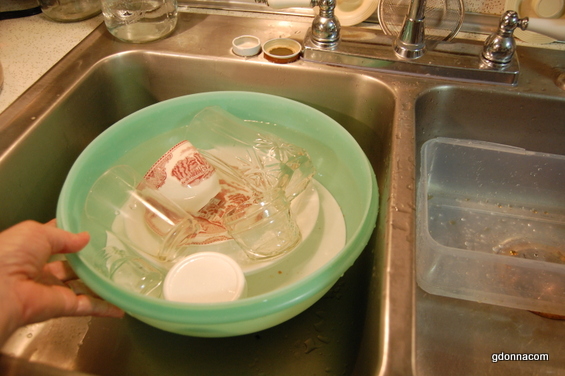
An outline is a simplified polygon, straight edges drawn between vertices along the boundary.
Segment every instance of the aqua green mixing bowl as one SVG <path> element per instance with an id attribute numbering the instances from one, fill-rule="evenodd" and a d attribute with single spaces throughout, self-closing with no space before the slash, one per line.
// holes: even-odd
<path id="1" fill-rule="evenodd" d="M 308 151 L 317 169 L 315 177 L 335 198 L 345 218 L 346 244 L 338 253 L 305 277 L 259 295 L 232 302 L 209 304 L 184 304 L 136 294 L 125 290 L 97 271 L 91 261 L 95 254 L 95 239 L 78 254 L 68 255 L 69 261 L 80 278 L 100 296 L 125 310 L 129 314 L 148 324 L 170 332 L 201 337 L 225 337 L 251 333 L 277 325 L 299 314 L 321 298 L 353 263 L 366 245 L 375 226 L 378 209 L 378 192 L 376 178 L 367 158 L 353 137 L 331 118 L 306 105 L 282 97 L 250 92 L 211 92 L 175 98 L 145 108 L 119 121 L 96 138 L 81 154 L 70 171 L 61 192 L 57 208 L 58 226 L 69 231 L 76 232 L 88 229 L 83 218 L 83 207 L 86 196 L 93 182 L 111 166 L 128 161 L 141 172 L 147 170 L 160 154 L 166 151 L 176 130 L 188 124 L 199 111 L 209 106 L 218 106 L 242 119 L 250 120 Z"/>

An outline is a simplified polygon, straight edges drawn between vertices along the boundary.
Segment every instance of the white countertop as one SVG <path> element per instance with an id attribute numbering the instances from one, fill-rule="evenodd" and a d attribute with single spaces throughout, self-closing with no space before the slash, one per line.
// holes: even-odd
<path id="1" fill-rule="evenodd" d="M 102 21 L 102 15 L 83 21 L 72 23 L 60 23 L 49 20 L 43 14 L 33 16 L 0 21 L 0 63 L 3 69 L 4 77 L 4 83 L 3 88 L 0 92 L 0 112 L 2 112 L 66 54 L 97 27 Z"/>

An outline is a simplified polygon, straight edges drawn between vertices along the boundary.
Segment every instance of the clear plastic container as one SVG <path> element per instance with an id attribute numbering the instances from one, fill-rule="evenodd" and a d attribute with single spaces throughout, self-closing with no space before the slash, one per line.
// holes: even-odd
<path id="1" fill-rule="evenodd" d="M 427 141 L 422 148 L 417 210 L 417 245 L 416 268 L 418 284 L 429 293 L 468 300 L 561 315 L 565 314 L 565 156 L 540 153 L 493 143 L 442 138 Z"/>

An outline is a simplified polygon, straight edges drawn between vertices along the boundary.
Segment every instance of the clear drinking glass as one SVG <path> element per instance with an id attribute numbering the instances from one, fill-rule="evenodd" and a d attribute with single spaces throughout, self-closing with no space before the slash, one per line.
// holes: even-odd
<path id="1" fill-rule="evenodd" d="M 148 261 L 143 256 L 115 234 L 105 231 L 102 234 L 91 228 L 88 230 L 95 239 L 95 251 L 84 257 L 97 269 L 121 287 L 130 291 L 150 296 L 160 297 L 166 272 Z"/>
<path id="2" fill-rule="evenodd" d="M 136 172 L 130 167 L 121 165 L 113 167 L 104 173 L 93 185 L 87 197 L 85 204 L 85 211 L 87 219 L 93 221 L 123 239 L 134 248 L 155 257 L 159 260 L 165 262 L 171 262 L 189 252 L 190 241 L 201 227 L 193 217 L 163 195 L 148 186 Z"/>
<path id="3" fill-rule="evenodd" d="M 282 190 L 275 194 L 267 196 L 260 200 L 247 202 L 225 214 L 223 218 L 224 224 L 229 234 L 251 259 L 260 260 L 272 258 L 282 255 L 290 251 L 301 242 L 301 234 L 297 224 L 290 211 L 290 206 Z"/>
<path id="4" fill-rule="evenodd" d="M 43 14 L 53 20 L 61 22 L 73 22 L 87 19 L 93 17 L 101 12 L 101 5 L 100 0 L 39 0 L 39 4 L 41 7 Z"/>
<path id="5" fill-rule="evenodd" d="M 177 22 L 177 0 L 101 0 L 102 10 L 106 26 L 110 33 L 117 38 L 123 41 L 133 43 L 143 43 L 152 41 L 166 37 L 175 29 Z"/>
<path id="6" fill-rule="evenodd" d="M 128 290 L 145 295 L 160 296 L 165 274 L 138 254 L 128 252 L 126 248 L 111 247 L 101 249 L 109 263 L 108 268 L 108 272 L 110 277 L 115 283 Z"/>
<path id="7" fill-rule="evenodd" d="M 253 190 L 261 195 L 276 192 L 282 189 L 290 202 L 306 188 L 315 172 L 315 168 L 307 151 L 296 145 L 292 144 L 269 132 L 247 123 L 219 107 L 207 107 L 196 115 L 187 127 L 187 137 L 198 150 L 209 159 L 221 160 L 240 175 Z"/>
<path id="8" fill-rule="evenodd" d="M 108 230 L 107 226 L 94 221 L 89 221 L 85 227 L 91 238 L 88 251 L 80 253 L 81 257 L 95 269 L 113 281 L 121 287 L 127 290 L 149 296 L 160 297 L 166 273 L 165 269 L 151 262 L 126 239 L 119 235 Z"/>

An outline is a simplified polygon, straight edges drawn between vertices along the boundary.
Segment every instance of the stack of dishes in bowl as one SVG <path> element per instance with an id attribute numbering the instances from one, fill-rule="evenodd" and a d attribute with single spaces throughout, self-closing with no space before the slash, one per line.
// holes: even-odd
<path id="1" fill-rule="evenodd" d="M 176 98 L 143 109 L 121 120 L 104 132 L 83 151 L 70 171 L 61 193 L 57 209 L 58 226 L 73 232 L 90 231 L 92 239 L 88 246 L 78 254 L 68 256 L 70 263 L 84 282 L 100 296 L 117 305 L 136 318 L 161 329 L 181 334 L 205 337 L 221 337 L 245 334 L 265 329 L 283 322 L 302 312 L 321 298 L 353 263 L 367 243 L 375 225 L 378 209 L 378 192 L 375 176 L 365 155 L 353 138 L 337 123 L 325 115 L 305 105 L 280 97 L 250 92 L 211 92 Z M 188 247 L 183 256 L 193 253 L 210 252 L 227 256 L 237 263 L 246 279 L 246 292 L 235 300 L 206 302 L 182 302 L 163 299 L 160 287 L 148 295 L 123 286 L 108 276 L 100 267 L 101 249 L 108 246 L 108 240 L 98 232 L 84 210 L 93 186 L 108 170 L 124 165 L 143 176 L 166 151 L 183 139 L 188 139 L 206 156 L 206 142 L 213 144 L 214 140 L 203 140 L 186 128 L 202 110 L 213 106 L 245 121 L 250 127 L 271 134 L 307 152 L 316 171 L 310 182 L 292 202 L 292 211 L 301 235 L 300 242 L 282 255 L 264 258 L 250 257 L 239 243 L 229 239 Z M 146 261 L 159 270 L 164 266 L 149 257 Z M 135 239 L 140 230 L 126 221 L 122 225 L 135 227 L 130 231 Z"/>

